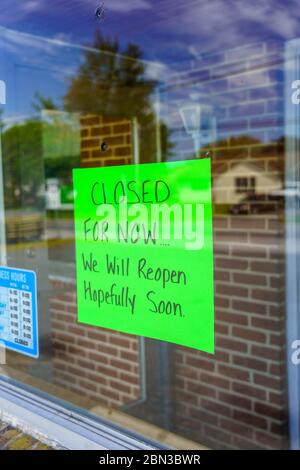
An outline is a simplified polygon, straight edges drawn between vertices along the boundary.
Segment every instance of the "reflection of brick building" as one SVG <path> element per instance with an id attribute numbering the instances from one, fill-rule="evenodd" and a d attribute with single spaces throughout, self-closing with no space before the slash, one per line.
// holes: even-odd
<path id="1" fill-rule="evenodd" d="M 175 348 L 174 388 L 175 415 L 174 419 L 176 431 L 213 447 L 284 447 L 287 427 L 284 282 L 284 228 L 282 210 L 267 214 L 237 216 L 221 215 L 214 217 L 215 284 L 216 354 L 212 356 L 184 348 Z M 199 76 L 198 87 L 217 111 L 217 142 L 211 151 L 213 184 L 220 180 L 220 175 L 229 174 L 241 161 L 245 167 L 256 165 L 270 184 L 264 192 L 272 191 L 283 180 L 284 150 L 281 138 L 283 134 L 283 59 L 280 50 L 271 44 L 260 44 L 205 57 L 196 64 L 193 71 L 173 81 L 178 88 L 194 86 Z M 217 200 L 218 192 L 227 189 L 214 184 L 212 197 Z M 178 145 L 183 149 L 182 141 L 190 139 L 182 134 L 178 138 Z M 174 94 L 174 88 L 167 91 Z"/>
<path id="2" fill-rule="evenodd" d="M 132 125 L 131 120 L 122 118 L 106 117 L 91 115 L 81 117 L 81 167 L 87 167 L 121 165 L 132 163 Z M 107 144 L 107 148 L 100 149 L 103 143 Z"/>
<path id="3" fill-rule="evenodd" d="M 266 214 L 233 216 L 226 214 L 214 215 L 216 351 L 214 357 L 192 349 L 170 345 L 171 382 L 169 388 L 170 428 L 180 434 L 212 447 L 246 448 L 251 447 L 278 448 L 286 445 L 287 420 L 284 282 L 284 229 L 282 212 L 278 211 Z M 216 109 L 218 139 L 211 151 L 213 177 L 228 171 L 240 161 L 256 164 L 270 179 L 283 180 L 284 150 L 282 140 L 283 130 L 282 126 L 283 64 L 280 50 L 271 44 L 260 44 L 203 57 L 189 72 L 171 77 L 166 87 L 166 113 L 173 114 L 171 130 L 177 145 L 174 152 L 181 159 L 193 157 L 193 141 L 184 133 L 177 110 L 177 90 L 187 96 L 189 87 L 198 88 Z M 138 338 L 132 336 L 77 324 L 74 286 L 55 284 L 65 292 L 52 299 L 56 382 L 112 406 L 118 406 L 138 398 L 140 380 Z M 95 116 L 86 116 L 82 122 L 82 166 L 91 166 L 130 163 L 132 152 L 130 136 L 130 122 L 119 123 Z M 99 142 L 105 136 L 110 148 L 106 153 L 99 150 Z"/>
<path id="4" fill-rule="evenodd" d="M 53 321 L 54 359 L 55 382 L 91 398 L 99 399 L 109 406 L 119 406 L 138 398 L 139 392 L 139 384 L 138 341 L 136 337 L 84 325 L 77 324 L 77 312 L 75 287 L 55 282 L 52 286 L 62 292 L 51 299 L 51 316 Z M 89 115 L 81 118 L 81 156 L 80 163 L 81 167 L 88 167 L 116 165 L 122 165 L 131 163 L 132 154 L 131 137 L 131 120 Z M 103 142 L 108 146 L 104 150 L 100 149 Z"/>

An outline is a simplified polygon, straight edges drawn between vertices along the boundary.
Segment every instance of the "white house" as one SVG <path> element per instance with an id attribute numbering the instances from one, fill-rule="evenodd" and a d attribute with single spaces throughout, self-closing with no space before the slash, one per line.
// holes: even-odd
<path id="1" fill-rule="evenodd" d="M 269 194 L 282 189 L 282 183 L 278 175 L 266 172 L 264 168 L 258 164 L 250 161 L 243 161 L 245 162 L 240 162 L 224 172 L 214 176 L 213 185 L 213 198 L 215 203 L 220 204 L 235 204 L 241 201 L 249 192 L 253 191 L 258 194 Z"/>

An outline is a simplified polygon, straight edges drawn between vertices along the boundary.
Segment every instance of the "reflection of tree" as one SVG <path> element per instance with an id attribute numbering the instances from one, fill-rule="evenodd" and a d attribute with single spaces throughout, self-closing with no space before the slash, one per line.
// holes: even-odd
<path id="1" fill-rule="evenodd" d="M 13 126 L 2 132 L 2 142 L 3 164 L 5 191 L 5 207 L 10 208 L 28 204 L 33 205 L 37 203 L 36 199 L 41 183 L 41 176 L 42 166 L 41 155 L 42 145 L 41 122 L 37 120 L 31 120 L 24 123 Z"/>
<path id="2" fill-rule="evenodd" d="M 45 109 L 48 110 L 55 110 L 59 108 L 55 105 L 55 104 L 52 98 L 46 98 L 42 96 L 38 91 L 35 95 L 35 100 L 36 100 L 33 104 L 33 108 L 37 111 L 39 112 Z"/>
<path id="3" fill-rule="evenodd" d="M 93 47 L 100 52 L 86 51 L 83 64 L 79 68 L 77 76 L 73 78 L 64 99 L 63 111 L 102 115 L 107 118 L 113 117 L 136 118 L 139 125 L 140 135 L 140 157 L 142 162 L 148 162 L 155 161 L 157 150 L 157 125 L 154 110 L 152 104 L 152 97 L 157 84 L 154 80 L 146 78 L 147 66 L 142 60 L 142 54 L 138 46 L 129 44 L 121 54 L 119 43 L 115 41 L 106 40 L 97 34 Z M 37 118 L 32 118 L 23 123 L 14 125 L 5 129 L 0 114 L 0 129 L 2 136 L 2 150 L 4 174 L 5 196 L 5 208 L 13 208 L 31 206 L 37 207 L 39 199 L 39 192 L 45 177 L 58 177 L 68 183 L 72 168 L 78 164 L 79 155 L 58 155 L 53 158 L 44 159 L 43 136 L 44 125 L 51 127 L 51 123 L 46 123 Z M 38 91 L 34 97 L 33 109 L 39 113 L 44 110 L 57 111 L 58 107 L 51 98 L 43 97 Z M 170 141 L 170 131 L 164 123 L 159 123 L 159 133 L 161 145 L 162 159 L 166 159 L 172 148 Z"/>
<path id="4" fill-rule="evenodd" d="M 97 33 L 93 46 L 99 53 L 89 51 L 85 52 L 85 60 L 79 69 L 78 74 L 71 82 L 70 87 L 64 99 L 66 110 L 80 113 L 101 115 L 105 117 L 129 117 L 137 119 L 140 130 L 140 153 L 142 161 L 154 161 L 156 152 L 156 130 L 155 116 L 151 102 L 151 98 L 156 86 L 155 81 L 145 77 L 147 65 L 141 61 L 142 53 L 137 45 L 129 44 L 121 54 L 119 42 L 105 39 Z M 165 125 L 161 123 L 160 135 L 163 158 L 166 157 L 171 148 L 169 141 L 169 132 Z"/>
<path id="5" fill-rule="evenodd" d="M 70 176 L 72 168 L 78 164 L 79 159 L 78 155 L 65 156 L 43 160 L 43 134 L 44 126 L 52 126 L 49 124 L 45 123 L 38 119 L 33 119 L 24 123 L 15 125 L 3 131 L 1 136 L 2 144 L 2 152 L 4 179 L 5 191 L 4 190 L 5 204 L 5 208 L 32 207 L 37 207 L 44 202 L 39 195 L 41 187 L 44 182 L 44 178 L 57 177 L 67 181 Z"/>

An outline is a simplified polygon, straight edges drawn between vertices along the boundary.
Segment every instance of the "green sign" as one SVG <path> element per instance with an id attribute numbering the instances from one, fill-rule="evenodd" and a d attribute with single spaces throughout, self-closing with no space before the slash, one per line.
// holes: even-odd
<path id="1" fill-rule="evenodd" d="M 163 340 L 213 353 L 214 347 L 213 262 L 211 184 L 210 159 L 73 170 L 75 202 L 76 267 L 77 279 L 78 318 L 79 322 L 119 331 Z"/>
<path id="2" fill-rule="evenodd" d="M 60 200 L 61 204 L 72 204 L 74 201 L 73 187 L 70 185 L 61 185 L 60 188 Z"/>

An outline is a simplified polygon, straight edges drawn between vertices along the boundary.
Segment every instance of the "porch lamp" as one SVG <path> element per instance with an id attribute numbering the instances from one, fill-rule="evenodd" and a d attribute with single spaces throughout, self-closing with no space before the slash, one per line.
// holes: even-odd
<path id="1" fill-rule="evenodd" d="M 192 103 L 192 104 L 180 107 L 179 111 L 186 133 L 192 137 L 194 144 L 195 154 L 198 159 L 199 155 L 199 152 L 201 144 L 207 144 L 212 142 L 215 140 L 216 128 L 216 122 L 213 116 L 213 110 L 212 106 L 206 104 Z"/>

